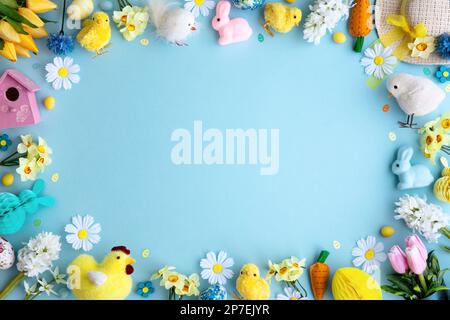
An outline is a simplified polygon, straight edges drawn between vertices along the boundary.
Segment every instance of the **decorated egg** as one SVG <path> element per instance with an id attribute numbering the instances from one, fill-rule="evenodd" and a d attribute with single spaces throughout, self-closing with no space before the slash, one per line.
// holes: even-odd
<path id="1" fill-rule="evenodd" d="M 246 10 L 253 10 L 261 7 L 265 4 L 265 0 L 232 0 L 234 6 L 239 9 Z"/>
<path id="2" fill-rule="evenodd" d="M 15 259 L 14 250 L 12 246 L 7 240 L 2 237 L 0 237 L 0 270 L 4 270 L 8 269 L 13 266 Z"/>
<path id="3" fill-rule="evenodd" d="M 222 285 L 216 284 L 203 291 L 200 295 L 200 300 L 226 300 L 227 298 L 227 292 L 226 290 Z"/>

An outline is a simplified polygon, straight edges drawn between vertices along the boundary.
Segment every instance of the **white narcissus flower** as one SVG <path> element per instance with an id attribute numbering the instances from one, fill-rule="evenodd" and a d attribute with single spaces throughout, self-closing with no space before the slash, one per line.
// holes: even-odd
<path id="1" fill-rule="evenodd" d="M 30 148 L 34 145 L 32 136 L 30 135 L 21 135 L 21 140 L 22 142 L 18 144 L 17 151 L 18 153 L 23 154 L 28 152 Z"/>
<path id="2" fill-rule="evenodd" d="M 49 232 L 42 232 L 35 237 L 30 239 L 26 245 L 19 250 L 17 258 L 17 269 L 28 277 L 36 277 L 40 274 L 47 271 L 52 267 L 53 261 L 58 260 L 61 249 L 60 237 Z"/>
<path id="3" fill-rule="evenodd" d="M 57 294 L 53 289 L 54 286 L 52 284 L 46 283 L 48 282 L 44 279 L 37 279 L 39 286 L 38 290 L 41 292 L 43 292 L 50 296 L 52 294 L 57 295 Z"/>
<path id="4" fill-rule="evenodd" d="M 384 246 L 382 242 L 377 243 L 376 238 L 372 236 L 368 236 L 367 239 L 361 239 L 357 241 L 357 247 L 353 247 L 352 254 L 355 258 L 352 263 L 357 267 L 362 266 L 362 269 L 369 274 L 374 272 L 379 268 L 380 264 L 386 260 L 387 256 L 384 252 Z"/>
<path id="5" fill-rule="evenodd" d="M 131 41 L 144 32 L 147 26 L 149 19 L 149 15 L 147 9 L 136 6 L 126 6 L 120 11 L 114 11 L 113 16 L 113 20 L 116 24 L 123 36 L 127 41 Z"/>
<path id="6" fill-rule="evenodd" d="M 65 225 L 65 230 L 68 234 L 66 237 L 66 241 L 76 250 L 90 251 L 93 247 L 93 244 L 97 244 L 100 240 L 99 232 L 101 232 L 101 228 L 100 224 L 96 223 L 94 225 L 94 218 L 89 215 L 82 217 L 79 215 L 75 215 L 77 216 L 72 217 L 72 224 Z"/>
<path id="7" fill-rule="evenodd" d="M 57 267 L 52 271 L 51 271 L 53 278 L 56 284 L 67 284 L 67 280 L 65 279 L 66 275 L 61 273 L 60 274 L 59 267 Z"/>
<path id="8" fill-rule="evenodd" d="M 55 57 L 53 60 L 53 63 L 49 63 L 44 67 L 47 72 L 46 77 L 46 82 L 52 83 L 52 87 L 56 90 L 60 90 L 62 87 L 66 90 L 72 89 L 72 83 L 79 83 L 81 77 L 77 74 L 80 70 L 79 64 L 74 64 L 72 58 L 68 57 L 63 58 L 59 57 Z"/>
<path id="9" fill-rule="evenodd" d="M 404 220 L 408 227 L 424 236 L 429 242 L 436 242 L 441 235 L 440 230 L 447 228 L 449 224 L 450 216 L 444 212 L 441 208 L 431 203 L 427 203 L 426 199 L 416 196 L 404 195 L 394 204 L 397 206 L 394 212 L 397 214 L 393 217 L 397 220 Z"/>
<path id="10" fill-rule="evenodd" d="M 369 47 L 364 51 L 364 56 L 361 60 L 361 64 L 365 69 L 365 73 L 370 76 L 373 76 L 378 79 L 383 79 L 387 75 L 392 74 L 394 66 L 398 62 L 397 58 L 392 55 L 392 48 L 384 48 L 381 43 L 376 43 L 373 48 Z"/>
<path id="11" fill-rule="evenodd" d="M 36 179 L 37 175 L 40 171 L 40 168 L 37 166 L 36 159 L 20 158 L 19 161 L 19 166 L 16 170 L 16 172 L 20 175 L 21 179 L 21 181 L 26 181 L 30 180 L 34 181 Z"/>
<path id="12" fill-rule="evenodd" d="M 436 39 L 433 37 L 424 37 L 422 38 L 416 38 L 414 42 L 408 44 L 408 49 L 412 50 L 411 55 L 411 57 L 415 58 L 419 58 L 428 59 L 430 54 L 435 51 L 436 46 L 435 43 Z"/>
<path id="13" fill-rule="evenodd" d="M 217 257 L 215 253 L 211 251 L 207 253 L 206 258 L 203 258 L 200 262 L 200 267 L 203 269 L 201 273 L 201 277 L 208 280 L 209 283 L 214 285 L 218 283 L 222 285 L 226 283 L 227 279 L 231 279 L 233 276 L 233 272 L 230 268 L 234 265 L 234 259 L 227 257 L 226 252 L 220 251 Z"/>

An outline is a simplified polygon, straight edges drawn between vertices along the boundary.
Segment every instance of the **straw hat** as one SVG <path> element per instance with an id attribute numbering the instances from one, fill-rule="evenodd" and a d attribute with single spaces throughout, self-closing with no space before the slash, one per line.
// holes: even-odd
<path id="1" fill-rule="evenodd" d="M 428 58 L 415 58 L 411 57 L 411 51 L 407 48 L 407 44 L 414 42 L 414 38 L 399 27 L 395 26 L 388 22 L 388 17 L 395 15 L 404 15 L 411 30 L 422 23 L 426 26 L 427 36 L 437 37 L 444 33 L 450 33 L 450 0 L 377 0 L 375 7 L 375 25 L 380 39 L 384 46 L 392 46 L 395 48 L 394 53 L 399 59 L 407 63 L 427 65 L 450 64 L 450 60 L 442 59 L 437 52 L 431 53 Z"/>

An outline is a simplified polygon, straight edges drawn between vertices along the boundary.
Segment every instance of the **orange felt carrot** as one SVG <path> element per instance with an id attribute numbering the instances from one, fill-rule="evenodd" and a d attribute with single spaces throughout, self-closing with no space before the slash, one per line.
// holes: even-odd
<path id="1" fill-rule="evenodd" d="M 356 0 L 351 12 L 349 20 L 349 31 L 352 36 L 356 37 L 356 42 L 354 48 L 354 52 L 361 52 L 363 47 L 364 41 L 364 37 L 370 34 L 372 30 L 372 17 L 370 4 L 370 0 Z"/>
<path id="2" fill-rule="evenodd" d="M 322 300 L 326 290 L 328 282 L 330 271 L 329 266 L 325 262 L 325 261 L 329 255 L 329 251 L 323 250 L 322 249 L 316 263 L 313 264 L 310 268 L 310 277 L 311 285 L 314 297 L 317 300 Z"/>

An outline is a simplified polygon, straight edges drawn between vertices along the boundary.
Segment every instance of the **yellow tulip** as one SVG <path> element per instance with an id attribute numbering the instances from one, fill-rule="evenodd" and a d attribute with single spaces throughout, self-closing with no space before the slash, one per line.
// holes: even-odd
<path id="1" fill-rule="evenodd" d="M 20 39 L 19 45 L 26 49 L 27 49 L 33 52 L 34 53 L 38 53 L 39 51 L 39 50 L 34 41 L 31 35 L 25 35 L 21 34 L 19 35 Z"/>
<path id="2" fill-rule="evenodd" d="M 29 58 L 31 56 L 28 50 L 17 44 L 14 44 L 15 50 L 17 55 L 21 57 L 24 57 Z"/>
<path id="3" fill-rule="evenodd" d="M 4 46 L 2 50 L 0 50 L 0 55 L 13 62 L 15 62 L 17 61 L 17 57 L 14 44 L 11 42 L 5 41 L 4 44 Z"/>
<path id="4" fill-rule="evenodd" d="M 35 13 L 44 13 L 52 10 L 57 8 L 58 6 L 54 3 L 48 0 L 26 0 L 26 7 L 31 10 Z"/>
<path id="5" fill-rule="evenodd" d="M 32 28 L 28 26 L 23 24 L 22 26 L 24 30 L 25 31 L 34 38 L 40 38 L 47 37 L 48 35 L 48 33 L 44 27 L 36 28 Z"/>
<path id="6" fill-rule="evenodd" d="M 18 12 L 22 17 L 26 19 L 30 22 L 37 27 L 43 27 L 45 23 L 41 20 L 39 16 L 31 10 L 27 8 L 23 7 L 19 7 L 21 8 L 18 8 Z"/>
<path id="7" fill-rule="evenodd" d="M 17 43 L 20 41 L 19 35 L 15 30 L 9 23 L 4 20 L 1 20 L 0 23 L 0 38 L 5 39 L 3 40 Z"/>

